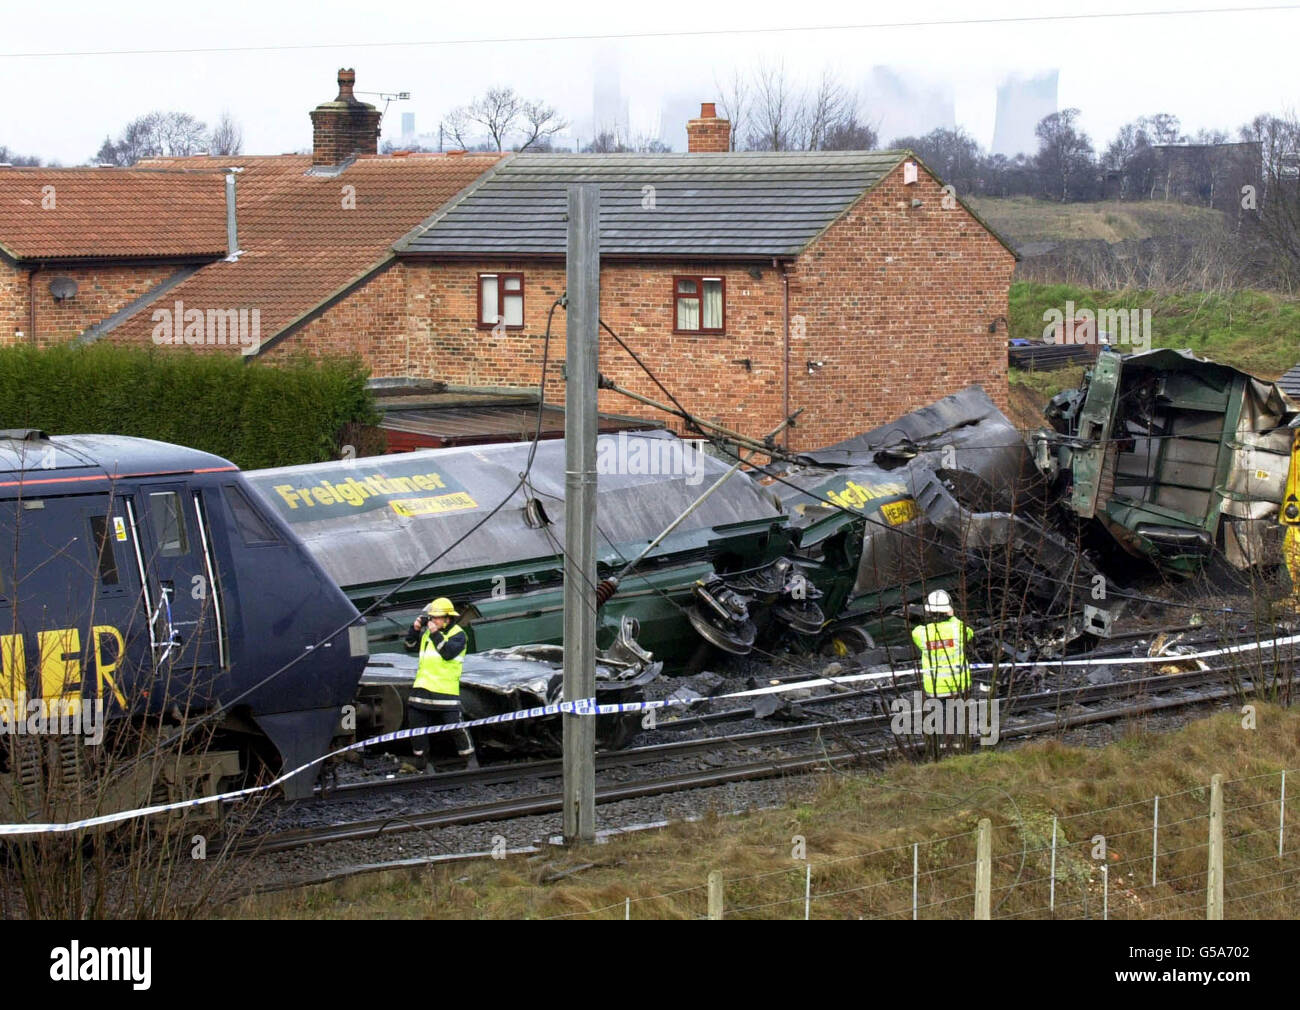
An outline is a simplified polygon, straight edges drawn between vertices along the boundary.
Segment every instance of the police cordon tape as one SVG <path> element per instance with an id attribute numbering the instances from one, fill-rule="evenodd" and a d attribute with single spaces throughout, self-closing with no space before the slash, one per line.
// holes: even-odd
<path id="1" fill-rule="evenodd" d="M 1133 657 L 1107 657 L 1096 659 L 1060 660 L 1042 660 L 1034 662 L 1001 663 L 995 665 L 1000 669 L 1047 667 L 1051 668 L 1087 666 L 1148 665 L 1211 658 L 1286 646 L 1300 645 L 1300 634 L 1190 653 L 1171 653 L 1155 656 Z M 993 669 L 995 664 L 979 663 L 970 665 L 973 670 Z"/>
<path id="2" fill-rule="evenodd" d="M 890 671 L 831 678 L 817 678 L 721 695 L 692 698 L 668 698 L 652 701 L 599 704 L 592 698 L 557 703 L 455 723 L 393 731 L 336 749 L 301 765 L 265 784 L 219 794 L 105 814 L 63 823 L 0 824 L 0 837 L 64 833 L 106 826 L 134 819 L 243 798 L 271 790 L 298 775 L 334 757 L 371 746 L 422 736 L 566 713 L 577 715 L 607 715 L 630 714 L 674 706 L 688 706 L 706 702 L 755 696 L 777 692 L 888 678 L 895 675 Z M 899 672 L 917 672 L 913 668 Z"/>
<path id="3" fill-rule="evenodd" d="M 920 667 L 913 665 L 884 671 L 807 679 L 720 695 L 602 704 L 591 698 L 557 703 L 450 724 L 393 731 L 344 746 L 311 760 L 265 784 L 219 794 L 107 814 L 64 823 L 0 824 L 0 837 L 65 833 L 110 825 L 133 819 L 247 797 L 271 790 L 302 773 L 334 757 L 371 746 L 438 733 L 562 714 L 587 715 L 631 714 L 675 706 L 687 706 L 708 702 L 745 698 L 812 688 L 891 679 L 920 674 Z M 1019 668 L 1112 665 L 1139 665 L 1194 660 L 1300 644 L 1300 634 L 1193 653 L 1177 653 L 1152 657 L 1110 657 L 1095 659 L 1006 663 L 1002 664 L 970 663 L 972 671 Z"/>
<path id="4" fill-rule="evenodd" d="M 435 733 L 522 720 L 563 713 L 594 714 L 597 707 L 592 698 L 570 702 L 562 702 L 451 724 L 394 731 L 353 743 L 320 756 L 262 785 L 181 801 L 116 812 L 64 823 L 0 824 L 0 837 L 39 834 L 63 833 L 105 826 L 136 818 L 171 812 L 246 797 L 275 788 L 299 774 L 334 757 L 370 746 Z"/>

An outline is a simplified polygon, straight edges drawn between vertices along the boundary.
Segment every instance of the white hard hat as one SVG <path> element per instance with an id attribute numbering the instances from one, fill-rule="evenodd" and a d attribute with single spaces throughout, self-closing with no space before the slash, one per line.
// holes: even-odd
<path id="1" fill-rule="evenodd" d="M 935 590 L 928 595 L 924 608 L 927 613 L 953 615 L 953 608 L 949 594 L 943 590 Z"/>

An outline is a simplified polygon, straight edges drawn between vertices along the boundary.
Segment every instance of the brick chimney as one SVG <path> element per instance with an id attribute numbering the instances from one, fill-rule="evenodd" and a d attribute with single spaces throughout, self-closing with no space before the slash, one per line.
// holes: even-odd
<path id="1" fill-rule="evenodd" d="M 730 148 L 730 135 L 731 125 L 728 120 L 717 118 L 715 102 L 703 102 L 699 118 L 687 121 L 688 151 L 692 153 L 701 152 L 727 152 Z"/>
<path id="2" fill-rule="evenodd" d="M 353 69 L 341 68 L 338 72 L 339 94 L 333 101 L 323 103 L 310 112 L 313 128 L 313 165 L 338 165 L 354 154 L 377 154 L 381 113 L 372 105 L 357 100 L 354 96 L 355 73 Z"/>

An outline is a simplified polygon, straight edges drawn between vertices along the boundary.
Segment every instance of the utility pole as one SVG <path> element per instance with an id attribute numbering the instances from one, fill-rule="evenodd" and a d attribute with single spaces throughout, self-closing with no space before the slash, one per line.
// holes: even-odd
<path id="1" fill-rule="evenodd" d="M 568 186 L 565 435 L 566 440 L 563 700 L 595 699 L 596 578 L 595 533 L 599 292 L 599 185 L 586 184 Z M 563 830 L 566 842 L 595 842 L 594 715 L 563 714 Z"/>

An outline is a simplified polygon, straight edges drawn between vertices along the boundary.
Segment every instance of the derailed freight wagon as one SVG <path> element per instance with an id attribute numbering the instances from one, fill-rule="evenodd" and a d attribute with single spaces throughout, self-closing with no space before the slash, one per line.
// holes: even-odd
<path id="1" fill-rule="evenodd" d="M 263 501 L 290 525 L 366 617 L 372 663 L 362 684 L 372 684 L 371 725 L 389 725 L 401 714 L 393 693 L 414 676 L 400 644 L 413 619 L 431 598 L 447 595 L 460 607 L 474 654 L 517 651 L 468 664 L 461 684 L 467 715 L 477 716 L 556 700 L 555 653 L 519 655 L 520 646 L 561 646 L 563 626 L 564 442 L 538 442 L 530 467 L 531 443 L 449 448 L 252 472 L 248 479 Z M 597 689 L 602 702 L 627 698 L 665 663 L 686 665 L 712 643 L 736 643 L 731 651 L 747 651 L 755 639 L 750 602 L 718 584 L 718 573 L 763 576 L 793 551 L 797 536 L 772 498 L 742 473 L 734 473 L 656 546 L 599 611 L 597 644 L 603 661 Z M 705 490 L 727 472 L 729 466 L 667 433 L 619 434 L 598 439 L 597 543 L 600 578 L 615 574 L 696 503 Z M 761 603 L 780 606 L 785 587 L 780 578 Z M 605 726 L 607 741 L 624 735 L 618 727 Z"/>
<path id="2" fill-rule="evenodd" d="M 968 620 L 989 634 L 989 656 L 1002 652 L 1022 659 L 1105 625 L 1109 616 L 1090 605 L 1086 588 L 1095 572 L 1090 560 L 1052 528 L 1044 483 L 1034 470 L 1024 438 L 977 384 L 836 445 L 802 454 L 797 464 L 782 467 L 780 480 L 765 480 L 800 534 L 799 564 L 823 594 L 829 652 L 854 652 L 873 642 L 902 643 L 904 657 L 911 660 L 909 629 L 919 614 L 908 610 L 936 588 L 949 591 Z"/>
<path id="3" fill-rule="evenodd" d="M 564 516 L 564 442 L 539 442 L 529 469 L 530 443 L 450 448 L 251 472 L 247 478 L 264 501 L 289 523 L 361 611 L 384 600 L 367 621 L 372 653 L 392 651 L 424 604 L 439 595 L 469 606 L 466 622 L 473 651 L 561 641 Z M 700 638 L 683 634 L 684 613 L 697 604 L 696 584 L 719 571 L 759 571 L 790 552 L 795 541 L 778 506 L 744 474 L 736 473 L 666 538 L 601 610 L 599 645 L 612 643 L 627 615 L 638 620 L 640 644 L 663 660 L 683 663 L 699 648 Z M 728 469 L 727 464 L 666 433 L 618 434 L 598 439 L 597 547 L 600 577 L 614 573 L 650 543 Z"/>
<path id="4" fill-rule="evenodd" d="M 1045 413 L 1056 432 L 1040 432 L 1035 438 L 1035 457 L 1043 472 L 1060 483 L 1063 505 L 1084 520 L 1095 520 L 1126 550 L 1167 571 L 1185 575 L 1199 571 L 1217 554 L 1235 569 L 1277 564 L 1282 559 L 1282 508 L 1292 461 L 1297 410 L 1277 386 L 1234 368 L 1181 351 L 1164 349 L 1130 355 L 1104 350 L 1080 387 L 1055 396 Z"/>

